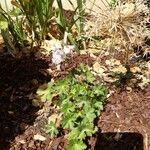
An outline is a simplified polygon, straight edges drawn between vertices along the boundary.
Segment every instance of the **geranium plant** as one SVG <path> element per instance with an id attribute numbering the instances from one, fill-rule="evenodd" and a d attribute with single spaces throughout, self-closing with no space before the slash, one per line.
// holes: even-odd
<path id="1" fill-rule="evenodd" d="M 57 128 L 63 127 L 61 128 L 66 129 L 70 132 L 66 135 L 66 136 L 68 140 L 68 149 L 71 150 L 81 150 L 86 149 L 86 145 L 84 141 L 87 136 L 91 136 L 97 131 L 97 127 L 95 127 L 94 123 L 94 119 L 98 116 L 99 116 L 101 111 L 103 110 L 103 106 L 105 102 L 107 93 L 107 91 L 105 87 L 99 84 L 96 84 L 94 75 L 92 74 L 86 65 L 82 64 L 81 64 L 79 68 L 72 70 L 68 76 L 64 79 L 63 80 L 59 80 L 53 83 L 48 83 L 48 87 L 43 92 L 40 88 L 37 92 L 39 96 L 40 95 L 42 100 L 49 100 L 53 102 L 59 107 L 56 108 L 58 108 L 57 112 L 63 115 L 61 115 L 61 119 L 57 119 L 60 121 L 59 125 L 56 119 L 51 119 L 51 120 L 47 126 L 47 130 L 50 134 L 52 136 L 59 134 Z"/>

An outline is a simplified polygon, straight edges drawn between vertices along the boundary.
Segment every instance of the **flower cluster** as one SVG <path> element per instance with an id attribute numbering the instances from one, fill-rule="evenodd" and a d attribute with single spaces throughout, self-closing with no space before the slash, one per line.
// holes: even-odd
<path id="1" fill-rule="evenodd" d="M 52 63 L 57 65 L 64 61 L 66 55 L 72 53 L 73 52 L 74 46 L 72 45 L 68 45 L 63 47 L 65 48 L 62 48 L 61 44 L 57 44 L 59 43 L 55 44 L 54 44 L 52 48 Z"/>

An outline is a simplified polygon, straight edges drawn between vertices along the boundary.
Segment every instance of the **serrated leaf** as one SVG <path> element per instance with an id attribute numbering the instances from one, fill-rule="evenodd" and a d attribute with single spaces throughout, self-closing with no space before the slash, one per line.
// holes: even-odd
<path id="1" fill-rule="evenodd" d="M 93 70 L 100 75 L 104 74 L 105 71 L 100 64 L 101 63 L 96 62 L 93 66 Z"/>
<path id="2" fill-rule="evenodd" d="M 68 136 L 70 141 L 71 140 L 73 140 L 71 139 L 77 140 L 80 133 L 80 129 L 79 131 L 77 127 L 76 127 L 74 128 L 73 128 L 71 132 L 70 132 Z"/>
<path id="3" fill-rule="evenodd" d="M 95 79 L 94 75 L 89 71 L 86 73 L 86 79 L 88 83 L 93 83 Z"/>
<path id="4" fill-rule="evenodd" d="M 68 148 L 70 150 L 79 150 L 86 149 L 86 145 L 82 142 L 86 137 L 87 136 L 92 136 L 93 133 L 95 133 L 94 124 L 94 120 L 101 110 L 102 110 L 103 106 L 103 101 L 105 100 L 106 96 L 106 91 L 104 87 L 100 85 L 96 85 L 93 83 L 95 79 L 94 75 L 89 71 L 87 66 L 83 64 L 82 63 L 78 69 L 77 68 L 75 74 L 80 75 L 76 77 L 72 71 L 64 80 L 60 80 L 55 83 L 52 91 L 53 91 L 58 94 L 59 98 L 57 102 L 58 107 L 59 105 L 60 111 L 63 115 L 62 117 L 61 124 L 64 129 L 69 129 L 71 130 L 69 134 L 68 135 L 68 139 L 69 143 Z M 57 128 L 50 125 L 53 127 L 49 128 L 49 131 L 53 136 L 57 130 L 54 130 Z M 83 79 L 78 79 L 82 76 L 85 76 L 81 78 Z"/>
<path id="5" fill-rule="evenodd" d="M 61 111 L 65 114 L 67 114 L 73 112 L 75 110 L 75 106 L 73 105 L 74 104 L 68 101 L 65 102 L 62 102 L 61 107 Z"/>
<path id="6" fill-rule="evenodd" d="M 55 90 L 56 90 L 58 94 L 68 94 L 68 92 L 70 88 L 70 80 L 66 78 L 67 79 L 62 80 L 57 82 L 55 86 Z"/>
<path id="7" fill-rule="evenodd" d="M 98 101 L 94 104 L 94 107 L 100 111 L 103 110 L 103 103 Z"/>
<path id="8" fill-rule="evenodd" d="M 83 115 L 86 117 L 84 117 L 83 122 L 92 122 L 93 124 L 93 122 L 96 117 L 95 112 L 91 111 L 89 111 Z"/>
<path id="9" fill-rule="evenodd" d="M 81 63 L 78 69 L 77 69 L 80 73 L 84 73 L 88 71 L 88 70 L 87 66 L 82 63 Z"/>
<path id="10" fill-rule="evenodd" d="M 85 143 L 82 142 L 84 141 L 74 140 L 70 140 L 68 146 L 68 150 L 85 150 L 87 147 Z"/>
<path id="11" fill-rule="evenodd" d="M 77 118 L 77 114 L 75 113 L 72 113 L 68 114 L 64 114 L 63 120 L 62 123 L 63 128 L 67 128 L 72 129 L 74 128 L 75 122 Z"/>
<path id="12" fill-rule="evenodd" d="M 82 140 L 85 139 L 86 136 L 92 136 L 92 135 L 94 132 L 93 125 L 94 127 L 93 123 L 91 124 L 92 123 L 86 124 L 88 123 L 79 125 L 78 129 L 79 128 L 78 130 L 80 131 L 79 137 L 78 135 L 78 139 Z"/>
<path id="13" fill-rule="evenodd" d="M 53 137 L 57 135 L 59 133 L 57 128 L 56 127 L 56 126 L 54 122 L 50 122 L 46 127 L 46 131 L 49 135 L 50 134 L 51 137 Z"/>
<path id="14" fill-rule="evenodd" d="M 83 97 L 83 99 L 81 98 L 77 100 L 80 102 L 76 102 L 76 106 L 79 108 L 83 108 L 82 107 L 89 104 L 86 99 L 85 101 Z"/>
<path id="15" fill-rule="evenodd" d="M 36 93 L 37 93 L 38 96 L 40 96 L 42 102 L 45 102 L 47 100 L 52 100 L 52 92 L 51 94 L 52 90 L 53 83 L 50 82 L 46 85 L 44 85 L 39 88 Z"/>
<path id="16" fill-rule="evenodd" d="M 95 85 L 92 91 L 93 93 L 94 94 L 98 96 L 102 95 L 100 96 L 102 96 L 106 95 L 106 91 L 104 87 L 100 85 Z"/>

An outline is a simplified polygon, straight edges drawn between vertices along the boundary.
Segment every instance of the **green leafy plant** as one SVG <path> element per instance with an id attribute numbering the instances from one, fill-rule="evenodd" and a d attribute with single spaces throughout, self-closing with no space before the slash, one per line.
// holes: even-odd
<path id="1" fill-rule="evenodd" d="M 42 91 L 43 95 L 45 95 L 44 91 L 49 95 L 56 95 L 51 97 L 49 100 L 54 101 L 59 108 L 59 112 L 63 114 L 62 117 L 60 125 L 63 129 L 65 129 L 69 130 L 69 132 L 67 136 L 68 138 L 68 150 L 82 150 L 86 149 L 86 144 L 83 142 L 87 136 L 92 136 L 97 130 L 97 129 L 94 125 L 94 120 L 100 113 L 103 109 L 103 105 L 104 105 L 106 99 L 107 91 L 104 86 L 95 83 L 95 78 L 86 65 L 82 64 L 81 64 L 79 68 L 72 70 L 66 78 L 62 80 L 59 80 L 53 83 L 53 86 L 47 86 L 50 87 Z M 51 135 L 57 134 L 58 133 L 53 123 L 50 122 L 47 126 L 47 130 L 50 134 Z M 41 89 L 40 88 L 37 92 L 37 93 L 41 93 Z M 47 96 L 44 96 L 46 101 L 47 100 Z M 49 89 L 49 93 L 47 93 L 48 91 Z"/>

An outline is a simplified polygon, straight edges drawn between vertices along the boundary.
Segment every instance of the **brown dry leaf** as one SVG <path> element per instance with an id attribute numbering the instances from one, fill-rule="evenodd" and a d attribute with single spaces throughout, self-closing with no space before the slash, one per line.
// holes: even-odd
<path id="1" fill-rule="evenodd" d="M 112 83 L 116 81 L 118 79 L 114 79 L 110 77 L 107 76 L 109 75 L 105 76 L 104 75 L 103 79 L 105 82 Z"/>
<path id="2" fill-rule="evenodd" d="M 95 48 L 91 49 L 93 48 L 89 49 L 88 48 L 88 53 L 92 54 L 96 54 L 100 52 L 100 50 Z"/>
<path id="3" fill-rule="evenodd" d="M 85 80 L 85 76 L 81 75 L 75 75 L 75 77 L 78 82 L 83 82 L 81 81 Z"/>
<path id="4" fill-rule="evenodd" d="M 57 114 L 55 113 L 51 115 L 48 119 L 48 123 L 52 122 L 56 124 L 56 127 L 59 127 L 60 125 L 61 120 L 62 118 L 62 114 Z"/>
<path id="5" fill-rule="evenodd" d="M 147 61 L 147 65 L 149 72 L 150 70 L 150 60 L 148 63 Z"/>
<path id="6" fill-rule="evenodd" d="M 35 134 L 37 135 L 34 135 L 34 140 L 45 141 L 47 139 L 45 137 L 39 134 Z"/>
<path id="7" fill-rule="evenodd" d="M 109 60 L 107 60 L 105 61 L 106 65 L 110 65 L 109 66 L 113 63 Z"/>
<path id="8" fill-rule="evenodd" d="M 117 65 L 115 66 L 121 65 L 120 61 L 115 59 L 109 59 L 111 60 L 107 60 L 105 61 L 106 65 L 110 66 L 114 66 Z"/>
<path id="9" fill-rule="evenodd" d="M 98 56 L 96 56 L 92 53 L 90 53 L 90 57 L 96 58 Z"/>
<path id="10" fill-rule="evenodd" d="M 132 73 L 136 73 L 141 72 L 141 69 L 140 68 L 135 66 L 135 67 L 130 68 L 130 70 Z"/>
<path id="11" fill-rule="evenodd" d="M 97 61 L 93 66 L 93 71 L 94 71 L 100 75 L 102 75 L 105 71 L 105 70 Z"/>
<path id="12" fill-rule="evenodd" d="M 141 80 L 142 78 L 142 82 L 137 85 L 139 85 L 141 89 L 143 89 L 148 85 L 150 84 L 150 79 L 146 78 L 147 77 L 142 76 Z"/>
<path id="13" fill-rule="evenodd" d="M 120 65 L 117 67 L 112 69 L 112 72 L 119 73 L 123 73 L 124 75 L 127 71 L 127 70 L 124 66 Z"/>
<path id="14" fill-rule="evenodd" d="M 57 70 L 57 71 L 61 71 L 61 66 L 59 64 L 56 66 Z"/>
<path id="15" fill-rule="evenodd" d="M 53 46 L 58 43 L 59 44 L 61 44 L 61 42 L 55 39 L 51 39 L 53 40 L 44 40 L 42 43 L 42 44 L 40 48 L 46 50 L 42 53 L 46 54 L 49 54 L 51 51 Z"/>

